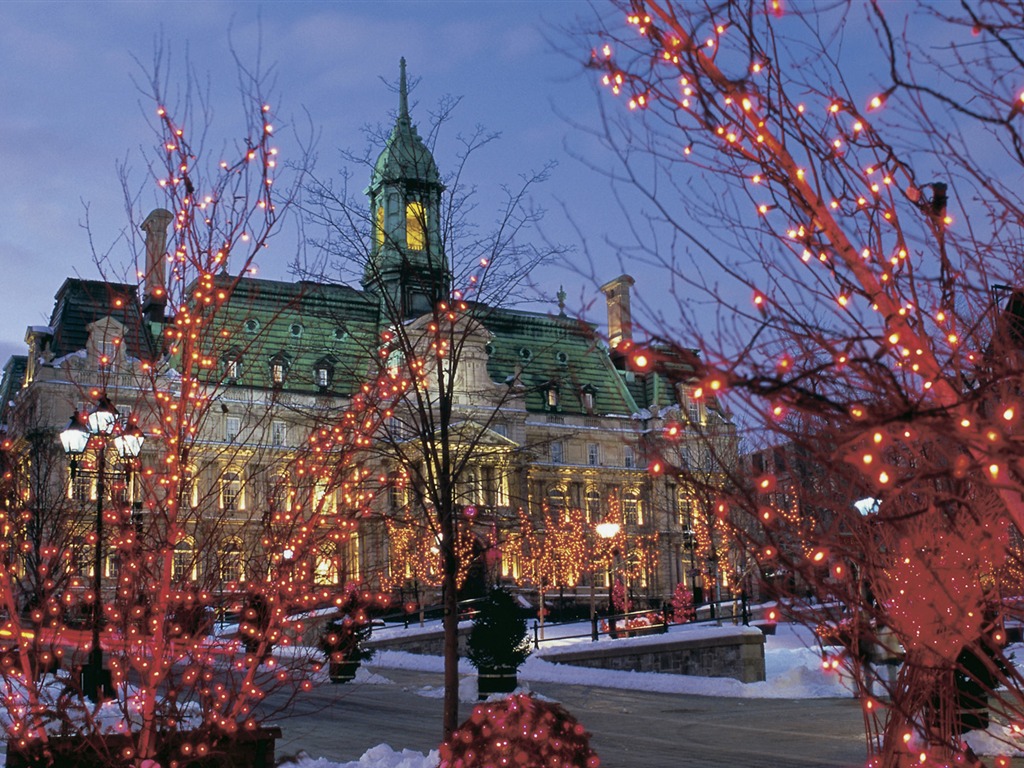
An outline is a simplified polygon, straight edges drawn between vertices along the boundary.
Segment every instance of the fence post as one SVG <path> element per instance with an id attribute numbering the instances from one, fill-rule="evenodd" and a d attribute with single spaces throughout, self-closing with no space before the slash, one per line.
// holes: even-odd
<path id="1" fill-rule="evenodd" d="M 596 614 L 591 617 L 591 638 L 593 642 L 597 642 L 599 638 L 598 629 L 598 620 Z"/>
<path id="2" fill-rule="evenodd" d="M 538 624 L 537 620 L 534 620 L 533 625 L 533 631 L 534 639 L 533 641 L 534 649 L 539 649 L 539 645 Z"/>

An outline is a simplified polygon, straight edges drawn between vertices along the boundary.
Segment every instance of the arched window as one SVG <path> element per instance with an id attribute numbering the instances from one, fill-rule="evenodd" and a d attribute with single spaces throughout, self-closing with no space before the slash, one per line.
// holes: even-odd
<path id="1" fill-rule="evenodd" d="M 172 580 L 178 582 L 195 581 L 197 577 L 194 542 L 190 537 L 186 537 L 177 543 L 174 549 L 172 564 Z"/>
<path id="2" fill-rule="evenodd" d="M 426 246 L 426 212 L 422 203 L 417 201 L 409 201 L 406 206 L 406 244 L 409 251 L 424 251 Z"/>
<path id="3" fill-rule="evenodd" d="M 625 492 L 621 502 L 623 518 L 625 523 L 635 525 L 643 525 L 643 520 L 642 507 L 639 490 L 631 489 Z"/>
<path id="4" fill-rule="evenodd" d="M 241 582 L 245 580 L 241 544 L 237 539 L 232 539 L 226 542 L 218 554 L 219 577 L 222 584 L 233 582 Z"/>
<path id="5" fill-rule="evenodd" d="M 560 485 L 556 485 L 549 488 L 547 495 L 547 502 L 550 509 L 563 509 L 566 507 L 567 495 L 566 488 Z"/>
<path id="6" fill-rule="evenodd" d="M 378 250 L 383 246 L 385 237 L 385 230 L 384 209 L 383 205 L 378 203 L 375 210 L 374 231 L 374 239 Z"/>

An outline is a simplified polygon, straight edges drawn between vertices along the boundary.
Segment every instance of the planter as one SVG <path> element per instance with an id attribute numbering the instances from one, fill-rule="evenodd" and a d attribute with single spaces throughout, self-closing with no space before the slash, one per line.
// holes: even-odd
<path id="1" fill-rule="evenodd" d="M 484 700 L 495 693 L 512 693 L 518 686 L 517 669 L 511 668 L 500 668 L 496 669 L 478 669 L 478 700 Z"/>
<path id="2" fill-rule="evenodd" d="M 329 662 L 329 676 L 331 683 L 335 683 L 340 684 L 349 682 L 353 680 L 360 665 L 359 661 L 333 662 Z"/>
<path id="3" fill-rule="evenodd" d="M 245 731 L 229 736 L 208 732 L 184 732 L 167 734 L 160 739 L 155 759 L 162 765 L 176 764 L 180 768 L 273 768 L 275 741 L 281 737 L 281 729 L 275 727 Z M 23 745 L 13 740 L 7 742 L 6 768 L 129 768 L 135 765 L 133 756 L 138 734 L 111 734 L 88 736 L 52 737 L 45 744 L 40 740 L 32 740 Z"/>

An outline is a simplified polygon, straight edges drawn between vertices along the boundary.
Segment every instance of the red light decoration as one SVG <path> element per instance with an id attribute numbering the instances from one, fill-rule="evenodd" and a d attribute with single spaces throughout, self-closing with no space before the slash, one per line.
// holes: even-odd
<path id="1" fill-rule="evenodd" d="M 495 702 L 478 705 L 470 716 L 440 748 L 440 768 L 472 768 L 480 766 L 497 766 L 599 768 L 600 760 L 589 744 L 590 734 L 561 704 L 534 699 L 531 695 L 520 694 Z"/>

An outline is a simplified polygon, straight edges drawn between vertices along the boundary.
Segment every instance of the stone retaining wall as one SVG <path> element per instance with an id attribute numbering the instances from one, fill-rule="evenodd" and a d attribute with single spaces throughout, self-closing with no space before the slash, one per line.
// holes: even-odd
<path id="1" fill-rule="evenodd" d="M 734 631 L 715 631 L 706 636 L 699 630 L 692 632 L 678 632 L 638 641 L 605 641 L 567 650 L 549 650 L 542 655 L 544 659 L 551 662 L 594 668 L 689 675 L 708 677 L 728 677 L 747 683 L 765 680 L 764 634 L 753 628 L 736 627 Z"/>

